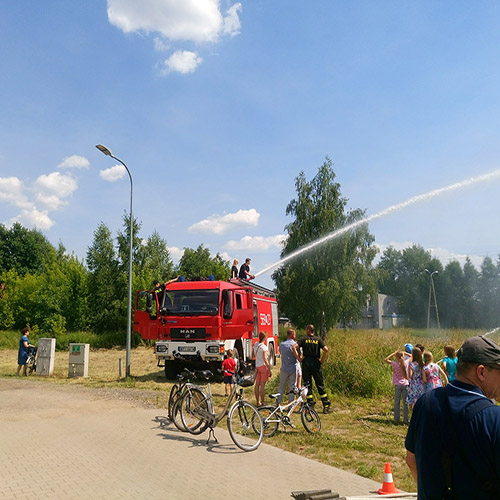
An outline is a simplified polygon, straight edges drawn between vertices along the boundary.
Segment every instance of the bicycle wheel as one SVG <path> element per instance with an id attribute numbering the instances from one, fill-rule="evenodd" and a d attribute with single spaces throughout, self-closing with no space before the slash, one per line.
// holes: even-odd
<path id="1" fill-rule="evenodd" d="M 272 406 L 262 406 L 257 409 L 262 419 L 263 431 L 264 437 L 272 437 L 276 432 L 281 421 L 277 411 L 273 414 L 276 407 Z"/>
<path id="2" fill-rule="evenodd" d="M 27 372 L 30 376 L 36 368 L 35 360 L 31 355 L 28 359 L 27 366 Z"/>
<path id="3" fill-rule="evenodd" d="M 172 416 L 171 420 L 174 424 L 177 429 L 183 432 L 187 432 L 187 430 L 182 420 L 181 411 L 182 397 L 179 395 L 173 406 L 172 412 Z"/>
<path id="4" fill-rule="evenodd" d="M 169 420 L 173 421 L 173 408 L 177 399 L 179 399 L 180 395 L 179 386 L 176 384 L 174 384 L 170 392 L 168 403 L 168 416 Z"/>
<path id="5" fill-rule="evenodd" d="M 182 422 L 186 430 L 190 433 L 196 435 L 200 434 L 205 431 L 209 424 L 207 417 L 211 412 L 211 406 L 208 398 L 200 389 L 194 388 L 190 388 L 184 395 L 180 401 L 180 410 Z"/>
<path id="6" fill-rule="evenodd" d="M 263 427 L 261 417 L 256 407 L 246 401 L 238 401 L 232 405 L 229 411 L 227 419 L 228 430 L 233 441 L 242 451 L 252 451 L 258 448 L 263 438 Z"/>
<path id="7" fill-rule="evenodd" d="M 321 428 L 321 423 L 319 415 L 316 410 L 306 405 L 305 404 L 301 412 L 301 417 L 302 423 L 307 432 L 313 434 L 319 432 Z"/>

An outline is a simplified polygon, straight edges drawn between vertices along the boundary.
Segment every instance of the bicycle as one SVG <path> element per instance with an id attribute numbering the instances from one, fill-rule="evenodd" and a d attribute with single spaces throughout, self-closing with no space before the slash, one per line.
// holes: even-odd
<path id="1" fill-rule="evenodd" d="M 28 358 L 26 364 L 26 373 L 30 374 L 31 375 L 34 370 L 36 374 L 37 349 L 37 347 L 35 346 L 29 345 L 28 348 Z"/>
<path id="2" fill-rule="evenodd" d="M 185 404 L 181 405 L 181 417 L 186 428 L 191 434 L 199 434 L 210 427 L 210 431 L 207 441 L 207 445 L 212 435 L 216 443 L 218 441 L 213 430 L 227 414 L 227 424 L 229 433 L 235 445 L 243 451 L 252 451 L 258 448 L 262 440 L 264 431 L 261 417 L 256 407 L 243 398 L 243 387 L 238 388 L 241 382 L 241 378 L 235 378 L 235 384 L 222 410 L 217 414 L 214 410 L 214 402 L 210 384 L 208 385 L 209 391 L 208 395 L 199 390 L 194 390 L 192 396 L 184 395 Z"/>
<path id="3" fill-rule="evenodd" d="M 275 406 L 270 405 L 260 406 L 258 410 L 262 418 L 264 429 L 264 437 L 272 437 L 276 432 L 280 423 L 283 425 L 285 432 L 288 427 L 294 429 L 297 427 L 294 414 L 300 413 L 302 423 L 306 431 L 312 434 L 319 432 L 321 428 L 321 421 L 318 413 L 307 400 L 308 387 L 303 387 L 290 392 L 299 396 L 286 405 L 278 404 L 278 398 L 282 395 L 279 393 L 269 395 L 276 400 Z M 296 411 L 300 405 L 299 412 Z"/>
<path id="4" fill-rule="evenodd" d="M 202 389 L 198 386 L 190 382 L 199 378 L 207 380 L 214 375 L 210 370 L 200 370 L 190 371 L 189 369 L 185 368 L 182 373 L 177 375 L 180 385 L 174 384 L 170 392 L 168 404 L 168 417 L 171 422 L 173 422 L 177 429 L 183 431 L 187 431 L 182 422 L 180 414 L 180 402 L 184 395 L 188 393 L 192 395 L 194 387 L 201 390 Z"/>

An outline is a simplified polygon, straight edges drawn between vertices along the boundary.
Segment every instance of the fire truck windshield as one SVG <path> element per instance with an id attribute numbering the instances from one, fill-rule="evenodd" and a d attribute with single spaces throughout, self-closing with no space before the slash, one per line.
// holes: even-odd
<path id="1" fill-rule="evenodd" d="M 204 315 L 217 315 L 219 310 L 219 289 L 181 290 L 165 290 L 161 312 L 165 315 L 177 315 L 181 316 Z"/>

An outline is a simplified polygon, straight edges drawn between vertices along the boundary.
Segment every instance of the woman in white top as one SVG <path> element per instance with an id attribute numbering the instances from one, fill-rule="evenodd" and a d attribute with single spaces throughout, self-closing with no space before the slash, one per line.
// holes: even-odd
<path id="1" fill-rule="evenodd" d="M 267 337 L 266 333 L 260 331 L 259 338 L 259 342 L 254 345 L 254 351 L 256 371 L 255 390 L 255 394 L 257 406 L 260 406 L 264 405 L 265 395 L 265 387 L 267 382 L 271 376 L 271 367 L 268 358 L 268 348 L 265 342 Z"/>

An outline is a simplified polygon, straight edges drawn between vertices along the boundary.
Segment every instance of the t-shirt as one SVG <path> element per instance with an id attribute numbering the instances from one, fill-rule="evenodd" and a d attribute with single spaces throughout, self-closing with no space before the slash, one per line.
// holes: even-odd
<path id="1" fill-rule="evenodd" d="M 254 348 L 253 349 L 256 362 L 255 363 L 256 368 L 260 367 L 265 365 L 264 356 L 264 352 L 268 353 L 268 348 L 266 344 L 258 342 L 259 343 L 254 344 Z"/>
<path id="2" fill-rule="evenodd" d="M 296 372 L 298 361 L 295 357 L 293 353 L 293 347 L 296 343 L 294 339 L 288 339 L 280 343 L 279 349 L 281 356 L 281 371 L 288 373 L 292 373 Z"/>
<path id="3" fill-rule="evenodd" d="M 325 347 L 324 341 L 319 337 L 315 335 L 311 336 L 308 335 L 298 340 L 297 345 L 302 349 L 302 353 L 305 358 L 310 358 L 319 359 L 321 354 L 321 350 Z"/>
<path id="4" fill-rule="evenodd" d="M 242 264 L 239 271 L 239 278 L 242 279 L 248 279 L 247 275 L 245 272 L 245 271 L 250 272 L 250 268 L 249 265 L 245 264 Z"/>
<path id="5" fill-rule="evenodd" d="M 236 362 L 234 358 L 225 358 L 222 363 L 222 367 L 224 371 L 224 376 L 229 376 L 233 375 L 236 369 Z"/>
<path id="6" fill-rule="evenodd" d="M 459 358 L 454 358 L 446 357 L 443 359 L 443 363 L 446 363 L 446 371 L 448 378 L 449 381 L 455 380 L 456 372 L 456 367 L 458 359 Z"/>
<path id="7" fill-rule="evenodd" d="M 442 498 L 445 486 L 444 475 L 441 462 L 442 451 L 446 446 L 452 459 L 453 480 L 457 500 L 491 500 L 499 498 L 500 484 L 500 407 L 493 404 L 482 410 L 471 419 L 466 426 L 462 427 L 465 410 L 486 397 L 478 387 L 455 380 L 445 388 L 439 388 L 431 391 L 418 399 L 415 405 L 405 441 L 406 449 L 415 454 L 418 474 L 418 500 L 427 500 Z M 460 437 L 454 438 L 441 398 L 443 390 L 447 391 L 451 412 L 454 420 L 455 434 Z M 491 495 L 485 487 L 486 480 L 493 482 L 495 493 Z M 466 456 L 466 463 L 461 456 L 461 453 Z"/>
<path id="8" fill-rule="evenodd" d="M 409 382 L 408 378 L 405 378 L 400 366 L 399 362 L 395 361 L 390 361 L 393 369 L 393 385 L 398 386 L 408 386 Z M 406 375 L 408 372 L 408 366 L 409 360 L 404 360 L 404 364 L 406 371 Z"/>

